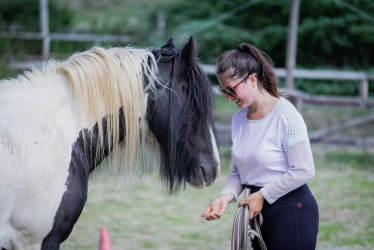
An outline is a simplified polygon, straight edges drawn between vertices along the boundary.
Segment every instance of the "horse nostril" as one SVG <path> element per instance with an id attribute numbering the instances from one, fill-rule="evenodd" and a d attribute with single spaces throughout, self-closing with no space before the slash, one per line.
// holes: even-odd
<path id="1" fill-rule="evenodd" d="M 201 169 L 204 181 L 205 181 L 205 186 L 209 186 L 213 184 L 216 177 L 217 177 L 217 173 L 212 171 L 211 175 L 209 171 L 207 171 L 206 167 L 202 166 L 201 165 Z"/>
<path id="2" fill-rule="evenodd" d="M 200 166 L 203 176 L 203 179 L 206 180 L 207 173 L 206 172 L 204 167 L 202 166 Z"/>

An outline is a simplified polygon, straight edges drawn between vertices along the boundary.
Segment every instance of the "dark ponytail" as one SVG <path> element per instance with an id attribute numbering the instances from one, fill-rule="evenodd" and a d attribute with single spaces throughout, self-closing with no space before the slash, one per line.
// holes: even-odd
<path id="1" fill-rule="evenodd" d="M 275 74 L 273 68 L 274 64 L 270 57 L 265 53 L 259 49 L 252 45 L 248 43 L 241 43 L 236 50 L 232 50 L 224 52 L 218 60 L 216 68 L 216 74 L 221 75 L 225 73 L 231 73 L 230 77 L 236 77 L 240 78 L 252 74 L 256 74 L 258 81 L 260 89 L 263 88 L 271 95 L 275 97 L 279 97 L 281 95 L 278 91 L 278 79 Z"/>

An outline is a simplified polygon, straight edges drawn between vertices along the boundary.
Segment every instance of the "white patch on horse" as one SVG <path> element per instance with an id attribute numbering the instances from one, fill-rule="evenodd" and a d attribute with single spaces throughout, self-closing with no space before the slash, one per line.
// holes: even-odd
<path id="1" fill-rule="evenodd" d="M 0 203 L 0 246 L 10 249 L 40 249 L 42 240 L 52 228 L 55 215 L 63 195 L 66 190 L 66 182 L 68 175 L 68 170 L 71 159 L 72 146 L 82 128 L 77 127 L 71 101 L 71 89 L 62 75 L 52 75 L 32 84 L 19 84 L 17 88 L 7 88 L 7 82 L 0 82 L 0 142 L 0 164 L 2 173 L 0 183 L 0 190 L 12 190 L 12 192 L 0 192 L 0 200 L 6 200 L 6 203 Z"/>
<path id="2" fill-rule="evenodd" d="M 220 161 L 219 152 L 215 138 L 212 128 L 210 126 L 210 132 L 212 147 L 214 151 L 213 153 L 214 153 L 215 160 L 216 160 L 218 164 L 217 169 L 217 177 L 220 173 Z"/>

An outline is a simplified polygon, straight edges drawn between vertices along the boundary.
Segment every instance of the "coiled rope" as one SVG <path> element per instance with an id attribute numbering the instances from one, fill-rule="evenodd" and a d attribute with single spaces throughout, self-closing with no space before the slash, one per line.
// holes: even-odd
<path id="1" fill-rule="evenodd" d="M 247 203 L 238 209 L 235 215 L 233 225 L 231 244 L 231 250 L 253 250 L 252 246 L 252 242 L 254 239 L 254 237 L 257 237 L 260 244 L 262 250 L 267 250 L 264 242 L 262 238 L 260 227 L 263 223 L 263 219 L 261 213 L 259 214 L 251 220 L 249 218 L 249 209 Z M 244 191 L 244 196 L 245 198 L 250 195 L 250 189 L 246 188 Z"/>

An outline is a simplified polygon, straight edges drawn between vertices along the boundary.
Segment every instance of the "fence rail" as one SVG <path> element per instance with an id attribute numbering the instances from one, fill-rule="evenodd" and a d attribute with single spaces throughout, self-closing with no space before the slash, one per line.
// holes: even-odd
<path id="1" fill-rule="evenodd" d="M 368 85 L 369 80 L 374 80 L 374 74 L 362 72 L 350 71 L 326 70 L 321 70 L 299 69 L 294 69 L 292 74 L 294 78 L 306 79 L 323 80 L 330 80 L 357 81 L 359 85 L 359 97 L 363 99 L 368 99 L 369 93 L 369 83 Z M 278 78 L 286 78 L 287 74 L 287 70 L 283 68 L 275 68 L 274 71 Z M 215 74 L 215 66 L 211 65 L 203 64 L 202 67 L 206 73 L 211 75 Z"/>
<path id="2" fill-rule="evenodd" d="M 319 80 L 374 80 L 374 73 L 369 73 L 353 71 L 328 70 L 320 70 L 298 69 L 294 69 L 293 76 L 296 78 L 312 79 Z M 201 64 L 202 67 L 207 74 L 215 74 L 215 65 Z M 274 72 L 278 77 L 283 78 L 287 76 L 287 70 L 283 68 L 274 68 Z"/>
<path id="3" fill-rule="evenodd" d="M 297 90 L 278 89 L 282 92 L 284 92 L 284 96 L 291 100 L 299 111 L 303 104 L 320 105 L 345 106 L 374 108 L 374 99 L 368 97 L 369 88 L 368 83 L 368 79 L 374 79 L 374 74 L 368 74 L 361 72 L 334 71 L 308 70 L 301 70 L 297 69 L 294 70 L 296 78 L 317 79 L 321 79 L 316 77 L 319 76 L 323 77 L 322 79 L 326 79 L 331 80 L 335 79 L 346 80 L 359 80 L 360 88 L 359 96 L 355 97 L 337 96 L 324 96 L 310 95 Z M 7 64 L 9 68 L 20 70 L 26 70 L 34 67 L 38 68 L 42 66 L 44 62 L 43 60 L 30 60 L 32 61 L 15 62 Z M 202 65 L 203 70 L 208 74 L 215 74 L 215 67 L 212 65 Z M 284 77 L 286 74 L 285 69 L 277 68 L 276 67 L 275 72 L 278 77 Z M 214 86 L 215 93 L 219 94 L 218 88 Z M 304 78 L 302 72 L 307 72 Z M 342 76 L 346 76 L 348 78 L 339 78 Z"/>
<path id="4" fill-rule="evenodd" d="M 104 41 L 111 42 L 116 42 L 129 43 L 134 41 L 134 38 L 130 36 L 119 35 L 107 34 L 89 34 L 67 33 L 49 33 L 48 36 L 50 40 L 66 41 L 85 42 L 100 42 Z M 45 35 L 39 32 L 0 32 L 0 38 L 18 39 L 33 40 L 41 40 L 45 39 Z"/>

